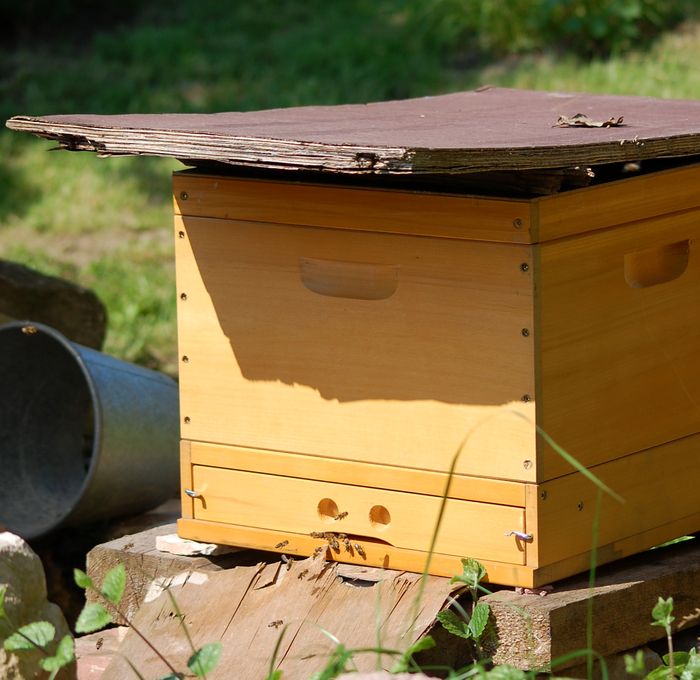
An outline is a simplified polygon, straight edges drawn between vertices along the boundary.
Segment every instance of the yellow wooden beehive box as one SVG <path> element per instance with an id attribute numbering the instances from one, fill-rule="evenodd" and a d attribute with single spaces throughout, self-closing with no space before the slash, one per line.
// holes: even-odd
<path id="1" fill-rule="evenodd" d="M 700 166 L 696 165 L 538 199 L 512 200 L 233 178 L 186 172 L 174 176 L 182 431 L 183 517 L 179 532 L 189 537 L 307 555 L 328 542 L 311 532 L 345 534 L 350 544 L 327 548 L 332 558 L 421 571 L 432 540 L 449 471 L 459 449 L 430 570 L 447 576 L 460 571 L 460 556 L 482 560 L 492 581 L 521 585 L 540 584 L 587 568 L 598 489 L 557 453 L 537 431 L 537 425 L 626 501 L 603 498 L 598 558 L 607 561 L 699 528 L 697 455 L 700 393 L 700 304 L 700 263 L 694 253 L 700 232 Z"/>
<path id="2" fill-rule="evenodd" d="M 175 219 L 182 432 L 182 517 L 177 528 L 183 537 L 422 572 L 429 553 L 431 574 L 459 574 L 463 556 L 481 560 L 493 582 L 534 587 L 587 569 L 593 544 L 604 563 L 700 528 L 698 452 L 700 441 L 700 265 L 697 252 L 700 221 L 700 102 L 488 90 L 381 104 L 206 115 L 20 117 L 7 125 L 57 139 L 64 147 L 112 153 L 144 153 L 189 159 L 201 169 L 174 175 Z M 533 185 L 586 179 L 589 165 L 599 177 L 592 186 L 536 196 Z M 560 446 L 624 501 L 603 493 L 596 536 L 598 487 L 558 450 Z M 584 113 L 594 128 L 557 128 L 558 114 Z M 642 172 L 625 178 L 623 163 L 642 160 Z"/>

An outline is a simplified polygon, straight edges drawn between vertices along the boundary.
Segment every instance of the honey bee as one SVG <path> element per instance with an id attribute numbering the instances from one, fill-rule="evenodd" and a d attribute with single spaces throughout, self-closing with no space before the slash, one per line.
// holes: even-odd
<path id="1" fill-rule="evenodd" d="M 348 516 L 349 513 L 347 511 L 343 511 L 336 515 L 334 518 L 335 521 L 339 521 L 343 519 Z"/>
<path id="2" fill-rule="evenodd" d="M 319 546 L 313 551 L 312 558 L 314 559 L 320 556 L 325 550 L 325 546 Z"/>
<path id="3" fill-rule="evenodd" d="M 281 557 L 282 562 L 286 564 L 287 568 L 287 570 L 290 570 L 292 565 L 294 561 L 294 559 L 286 556 L 287 555 L 282 554 Z"/>
<path id="4" fill-rule="evenodd" d="M 128 542 L 130 543 L 125 544 L 123 548 L 123 550 L 128 550 L 134 547 L 134 543 L 132 542 Z"/>
<path id="5" fill-rule="evenodd" d="M 305 569 L 301 571 L 297 578 L 300 580 L 304 578 L 308 573 L 309 569 Z"/>
<path id="6" fill-rule="evenodd" d="M 366 559 L 366 554 L 364 550 L 360 544 L 356 543 L 355 543 L 353 547 L 358 554 L 359 555 L 364 559 Z"/>
<path id="7" fill-rule="evenodd" d="M 36 326 L 30 325 L 26 325 L 21 328 L 21 332 L 26 335 L 33 335 L 38 333 L 38 330 Z"/>
<path id="8" fill-rule="evenodd" d="M 104 639 L 103 637 L 99 637 L 96 642 L 96 649 L 99 650 L 103 645 Z"/>
<path id="9" fill-rule="evenodd" d="M 327 535 L 323 532 L 312 531 L 309 535 L 314 538 L 325 538 Z"/>
<path id="10" fill-rule="evenodd" d="M 275 549 L 279 549 L 284 547 L 288 545 L 289 543 L 288 539 L 283 541 L 275 545 Z"/>
<path id="11" fill-rule="evenodd" d="M 334 535 L 330 540 L 329 538 L 329 543 L 333 551 L 337 553 L 340 552 L 340 545 L 336 537 Z"/>
<path id="12" fill-rule="evenodd" d="M 275 629 L 282 625 L 283 624 L 283 620 L 277 620 L 270 622 L 268 625 L 268 627 L 275 628 Z"/>
<path id="13" fill-rule="evenodd" d="M 351 551 L 352 553 L 352 547 L 350 541 L 350 540 L 347 536 L 343 538 L 343 543 L 345 547 L 346 552 L 350 553 Z"/>

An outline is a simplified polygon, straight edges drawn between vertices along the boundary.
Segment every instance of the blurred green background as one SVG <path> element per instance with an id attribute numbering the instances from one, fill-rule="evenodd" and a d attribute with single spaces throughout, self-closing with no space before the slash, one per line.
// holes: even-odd
<path id="1" fill-rule="evenodd" d="M 470 89 L 485 84 L 553 90 L 600 92 L 682 98 L 700 98 L 700 3 L 696 0 L 217 0 L 127 0 L 99 3 L 82 0 L 26 0 L 22 3 L 0 0 L 4 32 L 0 54 L 0 103 L 3 119 L 19 114 L 223 111 L 383 100 Z M 0 133 L 0 255 L 76 281 L 95 290 L 107 305 L 110 318 L 106 352 L 173 374 L 177 372 L 174 290 L 171 232 L 170 172 L 182 166 L 173 160 L 145 158 L 100 159 L 89 153 L 46 153 L 55 144 L 3 129 Z"/>

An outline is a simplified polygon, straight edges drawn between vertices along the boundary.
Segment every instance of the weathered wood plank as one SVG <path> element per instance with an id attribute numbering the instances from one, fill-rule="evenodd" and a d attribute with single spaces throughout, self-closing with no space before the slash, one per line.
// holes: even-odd
<path id="1" fill-rule="evenodd" d="M 278 657 L 286 679 L 305 678 L 325 661 L 334 645 L 320 632 L 319 626 L 335 635 L 347 647 L 370 647 L 376 644 L 375 612 L 379 606 L 383 646 L 403 646 L 426 632 L 442 638 L 441 645 L 451 642 L 434 619 L 451 592 L 447 578 L 428 577 L 421 605 L 413 610 L 421 576 L 357 565 L 332 564 L 321 559 L 270 563 L 271 555 L 248 550 L 229 557 L 240 565 L 223 570 L 204 558 L 181 558 L 181 576 L 169 580 L 171 589 L 187 617 L 196 645 L 220 639 L 225 645 L 221 669 L 250 667 L 249 674 L 236 677 L 261 678 L 279 637 L 285 631 Z M 650 611 L 659 596 L 674 598 L 677 630 L 697 625 L 700 594 L 700 543 L 697 539 L 633 556 L 599 569 L 595 588 L 589 591 L 587 574 L 557 582 L 546 598 L 503 589 L 483 598 L 490 605 L 496 636 L 488 649 L 496 663 L 508 663 L 525 669 L 547 668 L 556 657 L 585 647 L 587 598 L 593 597 L 594 648 L 603 657 L 640 646 L 663 635 L 662 629 L 650 626 Z M 178 625 L 171 613 L 169 600 L 156 587 L 133 621 L 177 660 L 190 654 Z M 130 633 L 119 652 L 129 657 L 148 678 L 162 670 L 136 637 Z M 458 645 L 444 650 L 455 666 L 469 662 L 467 649 Z M 121 677 L 123 662 L 115 658 L 103 680 Z M 359 655 L 359 668 L 374 668 L 375 655 Z M 159 553 L 159 574 L 164 574 L 173 556 Z M 418 618 L 412 634 L 400 640 L 417 610 Z M 133 559 L 123 551 L 122 561 Z M 575 658 L 558 670 L 576 663 Z M 258 558 L 267 560 L 253 565 Z"/>
<path id="2" fill-rule="evenodd" d="M 142 154 L 287 169 L 308 169 L 349 173 L 457 173 L 482 170 L 554 168 L 700 153 L 700 102 L 664 100 L 642 97 L 564 94 L 491 88 L 476 91 L 365 105 L 317 106 L 250 112 L 203 114 L 58 115 L 41 117 L 17 116 L 6 123 L 11 128 L 58 140 L 65 149 L 97 151 L 101 154 Z M 626 123 L 620 127 L 596 128 L 553 128 L 559 116 L 583 113 L 597 119 L 623 115 Z"/>
<path id="3" fill-rule="evenodd" d="M 99 585 L 108 571 L 119 564 L 123 564 L 127 573 L 127 583 L 124 596 L 122 600 L 124 610 L 129 617 L 134 615 L 145 598 L 149 588 L 155 579 L 163 580 L 185 572 L 213 572 L 221 570 L 235 563 L 238 558 L 234 554 L 211 557 L 193 557 L 174 555 L 155 550 L 155 537 L 176 533 L 176 524 L 169 523 L 134 534 L 127 535 L 94 547 L 87 555 L 87 574 Z M 87 598 L 89 602 L 98 601 L 96 595 L 88 591 Z"/>
<path id="4" fill-rule="evenodd" d="M 554 659 L 569 652 L 586 647 L 587 598 L 593 597 L 593 648 L 603 656 L 634 648 L 664 635 L 662 628 L 651 626 L 651 610 L 659 596 L 674 598 L 675 628 L 697 625 L 700 602 L 700 542 L 697 539 L 633 556 L 599 569 L 595 587 L 589 591 L 587 574 L 555 583 L 555 590 L 545 597 L 518 594 L 507 589 L 484 597 L 491 607 L 497 635 L 496 641 L 490 650 L 495 663 L 508 663 L 524 669 L 547 668 Z M 577 660 L 573 659 L 556 670 L 576 664 Z"/>
<path id="5" fill-rule="evenodd" d="M 75 651 L 77 662 L 77 680 L 101 680 L 103 674 L 118 649 L 128 630 L 127 626 L 120 626 L 75 638 Z"/>
<path id="6" fill-rule="evenodd" d="M 278 639 L 282 637 L 275 664 L 289 680 L 307 678 L 326 663 L 335 645 L 322 631 L 328 631 L 350 649 L 374 647 L 378 638 L 386 649 L 404 649 L 425 632 L 447 600 L 451 587 L 447 578 L 428 577 L 419 605 L 415 606 L 422 578 L 418 575 L 387 571 L 362 583 L 353 575 L 344 578 L 337 565 L 318 560 L 307 559 L 287 566 L 282 562 L 246 567 L 238 567 L 223 572 L 202 574 L 198 584 L 193 581 L 171 590 L 181 611 L 186 612 L 188 629 L 196 646 L 213 641 L 222 641 L 222 658 L 216 671 L 207 676 L 212 680 L 219 678 L 261 678 L 266 676 Z M 143 605 L 133 621 L 149 639 L 182 669 L 191 652 L 166 594 Z M 131 630 L 119 650 L 121 655 L 128 657 L 145 677 L 161 677 L 168 670 Z M 119 680 L 128 676 L 129 670 L 121 657 L 115 657 L 103 676 L 103 680 Z M 355 661 L 360 670 L 374 669 L 378 657 L 372 653 L 357 654 Z M 380 658 L 382 666 L 389 666 L 394 662 L 389 654 Z"/>

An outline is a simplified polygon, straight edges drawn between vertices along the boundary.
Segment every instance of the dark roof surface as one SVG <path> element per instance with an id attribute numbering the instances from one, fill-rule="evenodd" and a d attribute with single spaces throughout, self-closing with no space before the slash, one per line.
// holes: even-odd
<path id="1" fill-rule="evenodd" d="M 18 116 L 8 120 L 7 127 L 58 140 L 64 148 L 111 154 L 138 154 L 174 157 L 191 161 L 217 161 L 237 165 L 295 169 L 303 168 L 341 172 L 426 173 L 451 173 L 501 169 L 516 170 L 575 166 L 658 157 L 686 156 L 700 153 L 700 101 L 665 100 L 643 97 L 551 93 L 486 87 L 482 90 L 406 100 L 357 105 L 315 106 L 258 111 L 200 114 L 53 115 L 38 117 Z M 618 127 L 555 127 L 560 115 L 570 117 L 580 113 L 599 121 L 624 116 L 624 124 Z"/>

